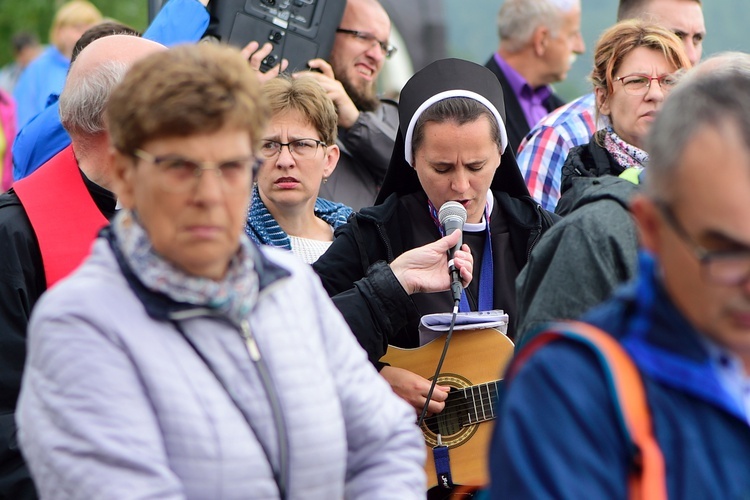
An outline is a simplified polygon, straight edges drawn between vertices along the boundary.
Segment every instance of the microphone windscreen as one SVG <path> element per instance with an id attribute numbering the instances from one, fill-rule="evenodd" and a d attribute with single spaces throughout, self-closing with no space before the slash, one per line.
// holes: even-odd
<path id="1" fill-rule="evenodd" d="M 465 208 L 461 203 L 454 201 L 447 201 L 439 208 L 438 218 L 441 225 L 445 225 L 445 222 L 450 219 L 456 220 L 456 218 L 460 219 L 461 227 L 466 222 L 467 216 L 467 212 Z"/>

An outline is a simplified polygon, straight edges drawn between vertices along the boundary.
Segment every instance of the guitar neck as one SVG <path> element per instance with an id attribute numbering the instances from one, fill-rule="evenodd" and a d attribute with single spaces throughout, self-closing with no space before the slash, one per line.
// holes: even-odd
<path id="1" fill-rule="evenodd" d="M 446 410 L 450 407 L 450 411 L 455 412 L 459 415 L 463 426 L 475 424 L 495 419 L 495 415 L 494 411 L 496 407 L 499 395 L 499 380 L 489 382 L 471 386 L 455 391 L 450 394 L 446 403 Z"/>

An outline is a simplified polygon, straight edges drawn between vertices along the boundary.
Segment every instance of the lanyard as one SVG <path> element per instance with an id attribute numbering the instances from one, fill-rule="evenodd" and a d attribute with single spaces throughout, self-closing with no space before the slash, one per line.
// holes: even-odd
<path id="1" fill-rule="evenodd" d="M 493 280 L 494 270 L 494 264 L 492 256 L 492 249 L 490 227 L 490 223 L 489 202 L 485 207 L 486 235 L 479 277 L 479 286 L 478 311 L 486 311 L 494 309 L 494 284 Z M 441 235 L 445 236 L 443 228 L 439 221 L 438 212 L 430 200 L 428 200 L 428 207 L 432 218 Z M 459 306 L 459 312 L 467 312 L 471 311 L 464 289 L 461 295 Z"/>

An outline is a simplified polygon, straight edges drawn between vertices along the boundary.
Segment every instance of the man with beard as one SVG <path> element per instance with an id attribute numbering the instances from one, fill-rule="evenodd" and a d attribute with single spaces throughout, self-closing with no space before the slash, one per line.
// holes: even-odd
<path id="1" fill-rule="evenodd" d="M 320 192 L 320 197 L 349 205 L 356 210 L 373 204 L 388 166 L 398 126 L 398 110 L 396 102 L 378 99 L 375 88 L 376 80 L 386 59 L 396 50 L 389 42 L 391 23 L 387 13 L 377 0 L 348 0 L 329 59 L 331 64 L 321 59 L 313 59 L 308 63 L 316 80 L 321 84 L 336 106 L 338 114 L 338 145 L 342 153 L 336 169 L 324 182 Z"/>

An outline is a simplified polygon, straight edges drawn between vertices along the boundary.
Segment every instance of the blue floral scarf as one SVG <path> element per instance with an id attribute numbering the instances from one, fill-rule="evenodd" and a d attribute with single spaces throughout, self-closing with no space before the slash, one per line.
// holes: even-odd
<path id="1" fill-rule="evenodd" d="M 259 288 L 259 282 L 249 248 L 252 244 L 244 234 L 240 235 L 240 247 L 238 252 L 232 259 L 225 277 L 219 282 L 206 278 L 190 275 L 178 268 L 155 251 L 146 232 L 134 212 L 123 209 L 117 215 L 111 224 L 123 255 L 136 276 L 148 289 L 165 294 L 173 300 L 213 309 L 238 325 L 246 318 L 257 300 Z"/>

